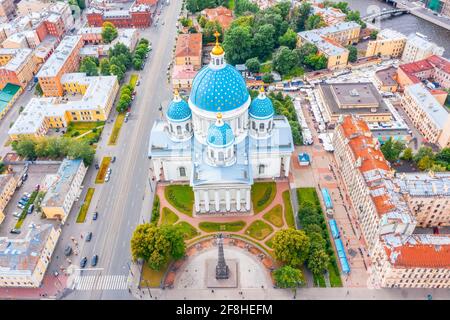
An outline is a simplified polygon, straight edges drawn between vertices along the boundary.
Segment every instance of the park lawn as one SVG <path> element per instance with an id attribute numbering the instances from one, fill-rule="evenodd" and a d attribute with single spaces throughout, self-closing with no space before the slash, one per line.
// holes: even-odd
<path id="1" fill-rule="evenodd" d="M 275 226 L 281 228 L 284 224 L 282 216 L 282 206 L 279 204 L 275 206 L 266 213 L 263 216 L 264 220 L 268 221 L 269 222 Z"/>
<path id="2" fill-rule="evenodd" d="M 260 69 L 260 73 L 268 73 L 272 71 L 272 64 L 271 62 L 268 62 L 261 64 Z"/>
<path id="3" fill-rule="evenodd" d="M 171 225 L 175 223 L 179 220 L 179 218 L 173 211 L 166 207 L 165 206 L 162 210 L 161 223 L 162 225 L 165 224 Z"/>
<path id="4" fill-rule="evenodd" d="M 229 222 L 225 223 L 205 222 L 201 222 L 199 223 L 199 227 L 202 231 L 209 232 L 219 232 L 224 231 L 233 232 L 237 232 L 241 230 L 245 227 L 246 223 L 242 220 L 238 220 L 238 221 Z"/>
<path id="5" fill-rule="evenodd" d="M 181 221 L 177 223 L 176 222 L 175 226 L 178 227 L 181 232 L 182 233 L 185 240 L 189 240 L 195 237 L 200 234 L 197 229 L 190 224 L 184 221 Z"/>
<path id="6" fill-rule="evenodd" d="M 339 268 L 335 265 L 331 263 L 328 266 L 328 271 L 330 283 L 331 287 L 342 287 L 342 281 L 339 272 Z"/>
<path id="7" fill-rule="evenodd" d="M 194 200 L 194 194 L 191 187 L 188 185 L 170 185 L 166 186 L 164 192 L 166 200 L 173 206 L 182 213 L 192 217 L 192 213 Z"/>
<path id="8" fill-rule="evenodd" d="M 324 275 L 317 275 L 313 274 L 314 287 L 319 287 L 324 288 L 326 287 L 326 283 L 325 280 Z"/>
<path id="9" fill-rule="evenodd" d="M 91 122 L 71 122 L 68 126 L 66 131 L 63 136 L 66 137 L 72 137 L 74 138 L 94 129 L 94 128 L 98 128 L 96 129 L 101 131 L 105 123 L 105 121 L 93 121 Z M 79 132 L 76 134 L 74 133 Z"/>
<path id="10" fill-rule="evenodd" d="M 104 183 L 106 172 L 111 162 L 112 157 L 106 156 L 108 157 L 103 157 L 99 170 L 96 177 L 95 182 L 96 184 L 100 184 Z"/>
<path id="11" fill-rule="evenodd" d="M 16 229 L 20 229 L 27 215 L 27 211 L 30 205 L 33 204 L 39 192 L 35 191 L 31 194 L 30 198 L 24 208 L 21 215 L 14 228 Z"/>
<path id="12" fill-rule="evenodd" d="M 169 265 L 170 265 L 170 261 L 165 265 L 158 271 L 156 271 L 152 269 L 148 266 L 147 262 L 145 262 L 142 268 L 141 278 L 140 285 L 142 287 L 160 287 L 162 281 Z"/>
<path id="13" fill-rule="evenodd" d="M 131 74 L 129 83 L 133 88 L 134 89 L 136 85 L 136 83 L 139 77 L 139 75 L 134 73 L 135 74 Z"/>
<path id="14" fill-rule="evenodd" d="M 270 205 L 275 197 L 276 193 L 276 182 L 257 182 L 252 185 L 251 190 L 251 197 L 253 204 L 253 209 L 256 214 L 262 211 Z"/>
<path id="15" fill-rule="evenodd" d="M 257 240 L 262 240 L 266 238 L 267 236 L 273 232 L 273 228 L 268 224 L 261 220 L 256 220 L 249 226 L 245 232 L 245 234 L 246 234 L 253 238 Z"/>
<path id="16" fill-rule="evenodd" d="M 95 190 L 95 188 L 89 188 L 86 194 L 84 202 L 82 206 L 81 207 L 76 220 L 77 223 L 84 223 L 86 218 L 87 213 Z"/>
<path id="17" fill-rule="evenodd" d="M 160 215 L 160 200 L 158 195 L 155 195 L 152 208 L 151 219 L 151 223 L 158 223 Z"/>
<path id="18" fill-rule="evenodd" d="M 297 189 L 297 193 L 298 203 L 300 207 L 304 206 L 307 202 L 313 206 L 320 206 L 320 202 L 315 188 L 309 187 L 307 188 L 299 188 Z"/>
<path id="19" fill-rule="evenodd" d="M 284 217 L 287 224 L 289 228 L 295 228 L 295 220 L 293 210 L 291 203 L 290 194 L 289 190 L 287 190 L 282 193 L 283 202 L 284 206 Z"/>
<path id="20" fill-rule="evenodd" d="M 274 236 L 273 236 L 264 242 L 266 246 L 267 246 L 272 249 L 273 249 L 273 240 Z"/>
<path id="21" fill-rule="evenodd" d="M 126 113 L 119 113 L 117 116 L 113 129 L 109 138 L 108 145 L 116 145 L 120 131 L 121 128 L 124 122 L 125 114 Z"/>

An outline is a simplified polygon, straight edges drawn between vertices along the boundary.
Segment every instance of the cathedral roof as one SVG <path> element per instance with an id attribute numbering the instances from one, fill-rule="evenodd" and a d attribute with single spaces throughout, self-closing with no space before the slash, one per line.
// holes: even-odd
<path id="1" fill-rule="evenodd" d="M 274 110 L 273 105 L 271 101 L 264 93 L 265 92 L 261 90 L 261 91 L 258 97 L 253 100 L 250 106 L 249 111 L 250 116 L 256 119 L 267 119 L 274 116 Z"/>
<path id="2" fill-rule="evenodd" d="M 208 144 L 215 147 L 226 147 L 230 145 L 234 142 L 234 135 L 232 130 L 229 124 L 222 121 L 219 113 L 218 117 L 217 122 L 209 127 L 208 131 L 207 140 Z"/>
<path id="3" fill-rule="evenodd" d="M 179 122 L 184 121 L 190 118 L 191 116 L 191 111 L 189 106 L 187 102 L 179 97 L 178 93 L 175 93 L 174 98 L 172 101 L 169 105 L 167 112 L 167 118 L 171 121 Z"/>
<path id="4" fill-rule="evenodd" d="M 201 69 L 194 79 L 190 96 L 190 99 L 193 104 L 199 108 L 211 112 L 227 112 L 239 108 L 248 100 L 249 96 L 245 82 L 241 75 L 233 66 L 226 64 L 225 67 L 218 69 L 213 69 L 208 65 Z"/>

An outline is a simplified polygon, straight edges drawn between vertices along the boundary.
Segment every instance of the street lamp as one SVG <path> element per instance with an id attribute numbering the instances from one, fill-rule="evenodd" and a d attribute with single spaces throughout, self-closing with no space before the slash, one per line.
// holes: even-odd
<path id="1" fill-rule="evenodd" d="M 149 284 L 148 279 L 144 280 L 146 281 L 147 287 L 150 297 L 151 298 L 153 298 L 151 293 Z"/>

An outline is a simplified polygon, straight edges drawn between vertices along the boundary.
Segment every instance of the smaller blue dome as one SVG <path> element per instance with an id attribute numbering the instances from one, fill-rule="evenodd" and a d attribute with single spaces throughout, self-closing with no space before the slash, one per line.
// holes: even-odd
<path id="1" fill-rule="evenodd" d="M 264 93 L 260 93 L 260 95 L 253 100 L 250 106 L 249 111 L 250 116 L 256 119 L 262 119 L 260 120 L 271 118 L 274 114 L 274 110 L 273 105 L 271 101 Z"/>
<path id="2" fill-rule="evenodd" d="M 185 121 L 192 117 L 191 116 L 191 111 L 189 106 L 187 102 L 179 97 L 180 96 L 176 95 L 175 96 L 173 100 L 169 105 L 166 115 L 167 115 L 167 117 L 170 121 L 179 122 Z"/>
<path id="3" fill-rule="evenodd" d="M 209 127 L 208 131 L 207 140 L 208 144 L 214 147 L 226 147 L 230 145 L 234 142 L 234 136 L 233 132 L 231 128 L 228 124 L 221 121 L 219 121 Z"/>

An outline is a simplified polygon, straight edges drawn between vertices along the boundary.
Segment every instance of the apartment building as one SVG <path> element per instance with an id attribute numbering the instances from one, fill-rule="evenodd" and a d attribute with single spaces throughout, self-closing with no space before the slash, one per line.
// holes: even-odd
<path id="1" fill-rule="evenodd" d="M 66 220 L 69 214 L 73 204 L 80 192 L 80 188 L 86 173 L 87 169 L 84 165 L 82 159 L 68 160 L 70 159 L 64 159 L 57 172 L 56 178 L 52 184 L 48 189 L 41 203 L 41 208 L 47 219 L 59 219 L 63 224 Z"/>
<path id="2" fill-rule="evenodd" d="M 320 15 L 327 26 L 334 25 L 338 23 L 344 22 L 346 18 L 346 14 L 344 13 L 339 9 L 331 7 L 322 8 L 316 5 L 314 5 L 310 8 L 312 8 L 312 13 L 315 15 Z"/>
<path id="3" fill-rule="evenodd" d="M 391 29 L 382 29 L 377 35 L 376 40 L 369 41 L 366 52 L 366 57 L 375 56 L 377 55 L 382 56 L 388 56 L 392 58 L 399 58 L 402 54 L 407 40 L 406 36 L 401 33 Z"/>
<path id="4" fill-rule="evenodd" d="M 7 113 L 12 107 L 22 92 L 23 90 L 20 86 L 8 83 L 4 86 L 2 90 L 0 90 L 0 119 L 3 119 L 4 117 Z"/>
<path id="5" fill-rule="evenodd" d="M 414 84 L 419 83 L 425 80 L 430 80 L 437 83 L 444 88 L 450 88 L 450 61 L 436 55 L 434 55 L 422 60 L 400 65 L 397 72 L 397 80 L 402 88 L 410 84 Z"/>
<path id="6" fill-rule="evenodd" d="M 40 225 L 35 225 L 30 228 L 26 228 L 26 235 L 17 237 L 0 237 L 0 287 L 38 288 L 41 284 L 50 261 L 55 247 L 61 233 L 61 229 L 50 224 L 42 224 Z"/>
<path id="7" fill-rule="evenodd" d="M 409 35 L 407 39 L 403 53 L 401 59 L 403 63 L 408 63 L 417 61 L 425 59 L 433 55 L 442 56 L 445 50 L 443 47 L 439 47 L 434 43 L 427 40 L 423 37 L 415 33 Z"/>
<path id="8" fill-rule="evenodd" d="M 43 92 L 44 96 L 48 97 L 51 96 L 63 96 L 63 87 L 61 81 L 62 75 L 78 70 L 79 64 L 79 52 L 83 45 L 82 36 L 66 36 L 60 43 L 54 52 L 44 64 L 36 75 Z"/>
<path id="9" fill-rule="evenodd" d="M 22 88 L 26 87 L 30 80 L 32 80 L 34 75 L 35 69 L 35 65 L 31 49 L 12 49 L 0 48 L 0 89 L 4 88 L 8 83 L 14 84 L 22 87 Z"/>
<path id="10" fill-rule="evenodd" d="M 416 218 L 407 202 L 405 193 L 411 193 L 414 198 L 414 190 L 402 185 L 401 178 L 396 178 L 392 169 L 380 150 L 380 146 L 378 142 L 372 135 L 366 122 L 356 116 L 345 116 L 340 119 L 333 136 L 334 153 L 338 171 L 342 177 L 353 207 L 354 207 L 372 262 L 370 280 L 377 287 L 432 288 L 450 288 L 450 237 L 424 234 L 413 234 L 417 224 Z"/>
<path id="11" fill-rule="evenodd" d="M 82 73 L 72 73 L 64 75 L 61 79 L 61 85 L 63 92 L 82 95 L 80 99 L 72 98 L 67 102 L 59 97 L 53 97 L 35 98 L 31 99 L 7 133 L 12 140 L 16 140 L 22 137 L 37 137 L 46 135 L 50 128 L 62 128 L 67 126 L 71 121 L 106 121 L 111 111 L 116 96 L 119 89 L 119 85 L 116 76 L 109 76 L 89 77 Z"/>
<path id="12" fill-rule="evenodd" d="M 357 43 L 359 39 L 360 29 L 360 25 L 354 22 L 342 22 L 335 25 L 323 28 L 307 31 L 299 32 L 298 35 L 297 46 L 299 47 L 306 43 L 312 43 L 318 48 L 319 52 L 325 55 L 328 60 L 327 68 L 331 70 L 344 68 L 347 66 L 349 51 L 344 47 L 351 44 Z"/>
<path id="13" fill-rule="evenodd" d="M 391 66 L 387 68 L 376 71 L 374 77 L 375 83 L 377 87 L 377 89 L 383 92 L 397 92 L 398 86 L 396 79 L 397 72 L 397 68 Z"/>
<path id="14" fill-rule="evenodd" d="M 221 6 L 220 6 L 216 8 L 207 8 L 202 11 L 201 14 L 203 16 L 209 21 L 217 21 L 221 26 L 223 30 L 227 30 L 231 25 L 231 24 L 234 19 L 233 15 L 233 11 L 225 7 Z"/>
<path id="15" fill-rule="evenodd" d="M 104 22 L 109 22 L 113 23 L 116 27 L 121 28 L 129 28 L 133 27 L 138 28 L 146 28 L 150 26 L 152 21 L 151 16 L 151 10 L 150 6 L 143 4 L 135 4 L 127 10 L 123 10 L 119 9 L 108 10 L 101 8 L 89 7 L 91 8 L 86 9 L 87 14 L 86 15 L 89 26 L 94 27 L 101 27 Z"/>
<path id="16" fill-rule="evenodd" d="M 436 144 L 442 148 L 449 147 L 450 145 L 450 115 L 445 107 L 443 107 L 420 82 L 415 84 L 406 86 L 401 101 L 402 106 L 405 112 L 413 124 L 421 133 L 428 142 Z"/>
<path id="17" fill-rule="evenodd" d="M 17 185 L 18 180 L 18 176 L 13 173 L 8 173 L 4 174 L 1 174 L 0 177 L 0 224 L 2 223 L 5 217 L 4 210 L 14 193 Z"/>
<path id="18" fill-rule="evenodd" d="M 403 194 L 412 214 L 415 218 L 419 227 L 446 226 L 450 226 L 450 175 L 448 172 L 438 173 L 431 172 L 429 173 L 402 173 L 396 181 L 400 188 L 400 192 Z"/>
<path id="19" fill-rule="evenodd" d="M 191 89 L 193 81 L 193 80 L 198 72 L 198 71 L 194 69 L 192 65 L 174 65 L 172 73 L 172 78 L 171 76 L 173 89 Z"/>
<path id="20" fill-rule="evenodd" d="M 192 65 L 195 70 L 199 70 L 202 65 L 202 33 L 190 33 L 188 34 L 179 34 L 176 44 L 175 55 L 175 65 L 182 65 L 187 66 Z"/>
<path id="21" fill-rule="evenodd" d="M 13 18 L 14 15 L 16 10 L 16 5 L 14 2 L 14 0 L 0 0 L 0 18 L 4 21 L 6 22 L 12 18 Z"/>

